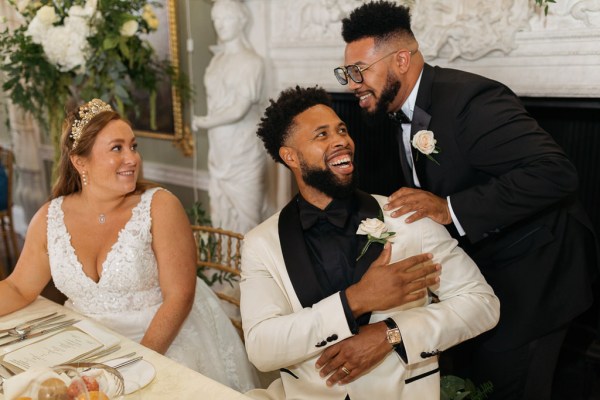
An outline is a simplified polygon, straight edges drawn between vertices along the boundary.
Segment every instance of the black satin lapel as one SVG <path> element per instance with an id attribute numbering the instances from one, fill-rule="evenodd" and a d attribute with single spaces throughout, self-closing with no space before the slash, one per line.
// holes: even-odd
<path id="1" fill-rule="evenodd" d="M 308 251 L 304 239 L 299 216 L 296 196 L 282 210 L 279 217 L 278 228 L 282 252 L 288 274 L 298 298 L 303 307 L 310 307 L 317 302 L 324 298 L 324 294 L 321 289 L 313 268 Z"/>
<path id="2" fill-rule="evenodd" d="M 414 135 L 421 130 L 428 130 L 431 118 L 431 115 L 430 115 L 418 106 L 415 106 L 415 109 L 413 113 L 411 142 Z M 416 171 L 421 187 L 422 188 L 426 188 L 427 179 L 426 168 L 426 163 L 430 162 L 424 154 L 422 154 L 414 148 L 412 148 Z"/>
<path id="3" fill-rule="evenodd" d="M 359 206 L 358 214 L 361 221 L 368 218 L 378 218 L 382 212 L 378 202 L 373 196 L 361 191 L 357 191 L 356 194 Z M 366 253 L 357 261 L 354 276 L 354 283 L 358 282 L 367 270 L 371 264 L 379 255 L 383 249 L 383 245 L 376 243 L 372 243 Z M 359 235 L 358 244 L 358 249 L 357 254 L 361 254 L 360 253 L 367 242 L 367 235 Z"/>
<path id="4" fill-rule="evenodd" d="M 406 158 L 406 153 L 403 138 L 403 129 L 401 124 L 396 124 L 396 138 L 398 143 L 401 165 L 406 185 L 410 187 L 415 187 L 413 180 L 412 173 L 410 166 Z"/>
<path id="5" fill-rule="evenodd" d="M 411 129 L 411 139 L 417 131 L 424 130 L 428 130 L 429 124 L 430 124 L 431 116 L 425 111 L 418 106 L 415 106 L 413 113 L 413 117 Z"/>

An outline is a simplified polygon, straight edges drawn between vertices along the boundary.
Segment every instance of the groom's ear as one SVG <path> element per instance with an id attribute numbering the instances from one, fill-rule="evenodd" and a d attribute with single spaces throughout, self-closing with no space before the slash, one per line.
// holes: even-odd
<path id="1" fill-rule="evenodd" d="M 281 158 L 287 166 L 291 169 L 297 168 L 298 167 L 297 156 L 295 151 L 293 148 L 285 146 L 281 146 L 279 150 L 279 154 Z"/>

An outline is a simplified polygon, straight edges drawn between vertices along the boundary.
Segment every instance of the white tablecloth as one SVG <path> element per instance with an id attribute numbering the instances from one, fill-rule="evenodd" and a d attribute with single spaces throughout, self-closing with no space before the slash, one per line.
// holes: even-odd
<path id="1" fill-rule="evenodd" d="M 147 386 L 139 391 L 139 398 L 145 400 L 187 399 L 194 400 L 200 399 L 221 400 L 242 400 L 250 398 L 176 362 L 156 352 L 113 332 L 115 336 L 121 339 L 121 348 L 116 355 L 135 352 L 153 365 L 156 370 L 156 375 L 153 381 Z M 38 299 L 24 309 L 0 318 L 0 323 L 5 326 L 7 321 L 24 321 L 31 318 L 30 316 L 47 314 L 56 311 L 67 314 L 67 318 L 75 317 L 83 320 L 87 318 L 45 298 L 39 296 Z M 0 356 L 12 350 L 10 347 L 0 347 Z M 0 393 L 0 400 L 5 399 Z M 132 397 L 127 395 L 125 399 Z"/>

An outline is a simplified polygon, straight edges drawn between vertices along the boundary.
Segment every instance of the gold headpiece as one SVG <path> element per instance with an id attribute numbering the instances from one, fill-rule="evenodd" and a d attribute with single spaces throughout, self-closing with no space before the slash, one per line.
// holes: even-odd
<path id="1" fill-rule="evenodd" d="M 90 120 L 100 113 L 107 111 L 113 111 L 112 107 L 108 104 L 99 99 L 95 98 L 79 107 L 78 112 L 78 118 L 72 124 L 70 137 L 73 139 L 73 144 L 72 149 L 76 149 L 83 130 Z"/>

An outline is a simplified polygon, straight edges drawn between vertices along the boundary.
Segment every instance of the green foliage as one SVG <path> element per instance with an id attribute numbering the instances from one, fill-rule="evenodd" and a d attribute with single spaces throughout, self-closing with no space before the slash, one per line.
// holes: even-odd
<path id="1" fill-rule="evenodd" d="M 485 400 L 493 390 L 493 386 L 491 382 L 486 382 L 477 387 L 474 384 L 470 379 L 463 379 L 459 377 L 451 375 L 442 375 L 440 385 L 441 393 L 440 400 Z"/>
<path id="2" fill-rule="evenodd" d="M 212 269 L 212 268 L 201 266 L 197 268 L 197 276 L 201 278 L 209 287 L 218 282 L 219 284 L 227 283 L 233 287 L 233 283 L 238 281 L 238 276 L 224 271 Z M 217 241 L 213 234 L 206 233 L 196 237 L 196 243 L 198 250 L 198 256 L 200 261 L 216 262 L 217 248 Z M 196 202 L 186 211 L 193 225 L 212 226 L 211 220 L 208 214 L 204 209 L 201 202 Z"/>
<path id="3" fill-rule="evenodd" d="M 79 102 L 97 97 L 112 104 L 123 116 L 127 113 L 139 114 L 139 107 L 131 96 L 133 88 L 148 94 L 151 111 L 156 101 L 156 88 L 161 81 L 170 78 L 175 88 L 182 90 L 182 99 L 187 100 L 191 94 L 185 75 L 178 75 L 168 60 L 160 60 L 145 36 L 156 30 L 158 23 L 152 7 L 162 6 L 154 0 L 99 0 L 94 11 L 84 19 L 88 34 L 80 34 L 81 29 L 69 24 L 74 19 L 72 6 L 89 7 L 95 0 L 65 0 L 59 1 L 41 0 L 21 3 L 20 13 L 25 21 L 23 25 L 13 30 L 7 29 L 0 33 L 0 70 L 4 71 L 6 78 L 3 88 L 13 103 L 32 113 L 48 131 L 60 136 L 60 125 L 64 117 L 65 106 L 70 99 Z M 63 29 L 68 38 L 84 37 L 90 50 L 85 53 L 85 63 L 71 68 L 51 59 L 48 53 L 48 43 L 34 39 L 28 28 L 36 18 L 35 23 L 41 20 L 39 15 L 42 8 L 53 8 L 57 20 L 48 29 Z M 130 36 L 121 32 L 124 22 L 134 21 L 137 28 Z M 71 41 L 67 40 L 61 46 L 71 46 Z M 16 8 L 16 0 L 8 0 Z M 155 125 L 152 119 L 149 123 L 154 130 Z M 53 143 L 58 143 L 58 138 L 52 137 Z"/>
<path id="4" fill-rule="evenodd" d="M 544 9 L 544 14 L 546 15 L 548 14 L 549 6 L 550 3 L 556 3 L 556 0 L 535 0 L 536 5 Z"/>

